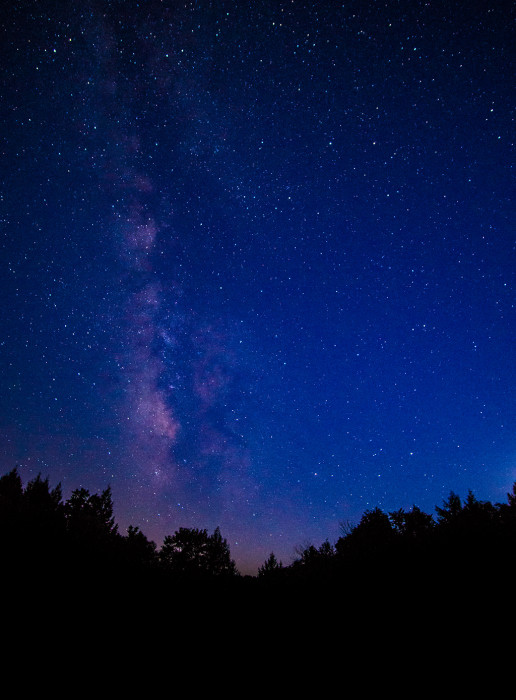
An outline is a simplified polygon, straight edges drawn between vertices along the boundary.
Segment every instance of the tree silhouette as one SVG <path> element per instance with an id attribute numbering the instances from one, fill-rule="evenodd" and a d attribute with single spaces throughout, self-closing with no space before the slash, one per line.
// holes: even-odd
<path id="1" fill-rule="evenodd" d="M 8 528 L 13 528 L 19 525 L 23 498 L 24 493 L 22 481 L 17 469 L 17 467 L 0 478 L 0 528 L 3 533 Z"/>
<path id="2" fill-rule="evenodd" d="M 157 562 L 157 550 L 156 543 L 148 539 L 140 529 L 136 526 L 129 525 L 127 531 L 127 535 L 124 539 L 124 547 L 125 559 L 132 567 L 149 567 L 154 566 Z"/>
<path id="3" fill-rule="evenodd" d="M 111 488 L 107 487 L 101 494 L 91 494 L 86 488 L 80 488 L 73 491 L 71 496 L 65 505 L 65 512 L 69 531 L 79 537 L 85 537 L 89 539 L 105 540 L 113 537 L 119 532 L 113 516 L 113 506 Z"/>
<path id="4" fill-rule="evenodd" d="M 387 514 L 377 507 L 373 509 L 365 511 L 357 525 L 346 536 L 339 538 L 335 546 L 336 550 L 339 555 L 360 554 L 366 555 L 377 554 L 384 551 L 386 547 L 392 543 L 395 533 Z"/>
<path id="5" fill-rule="evenodd" d="M 435 522 L 432 516 L 419 509 L 416 505 L 413 505 L 412 510 L 407 512 L 403 509 L 389 513 L 389 516 L 395 532 L 403 537 L 412 539 L 421 538 L 432 532 L 435 527 Z"/>
<path id="6" fill-rule="evenodd" d="M 458 520 L 462 511 L 462 505 L 460 497 L 455 492 L 451 491 L 448 499 L 444 500 L 442 507 L 437 506 L 435 507 L 438 517 L 438 524 L 441 526 L 453 526 Z"/>
<path id="7" fill-rule="evenodd" d="M 1 558 L 4 564 L 4 571 L 7 563 L 11 565 L 21 556 L 22 542 L 24 538 L 23 531 L 25 525 L 22 511 L 24 494 L 22 481 L 17 469 L 17 467 L 0 478 L 0 536 Z"/>
<path id="8" fill-rule="evenodd" d="M 65 534 L 65 524 L 61 486 L 57 485 L 54 489 L 50 488 L 48 479 L 43 479 L 40 474 L 29 481 L 25 489 L 16 468 L 0 479 L 0 537 L 1 555 L 5 562 L 9 562 L 12 574 L 16 573 L 21 579 L 28 579 L 37 572 L 40 578 L 57 567 L 62 558 Z"/>
<path id="9" fill-rule="evenodd" d="M 258 577 L 263 578 L 267 577 L 276 576 L 277 572 L 283 569 L 283 565 L 281 561 L 279 563 L 272 551 L 268 558 L 264 563 L 258 570 Z"/>
<path id="10" fill-rule="evenodd" d="M 29 556 L 42 558 L 59 557 L 63 544 L 65 533 L 65 524 L 64 507 L 62 501 L 62 492 L 60 483 L 51 490 L 48 478 L 43 479 L 39 473 L 37 477 L 28 482 L 23 497 L 23 513 L 27 552 Z"/>
<path id="11" fill-rule="evenodd" d="M 516 536 L 516 482 L 514 482 L 511 493 L 507 493 L 507 503 L 496 504 L 496 509 L 499 515 L 500 522 L 506 532 Z"/>
<path id="12" fill-rule="evenodd" d="M 9 512 L 18 509 L 21 503 L 23 496 L 23 484 L 17 468 L 16 466 L 15 468 L 0 478 L 0 514 L 5 517 Z"/>
<path id="13" fill-rule="evenodd" d="M 207 559 L 208 572 L 212 575 L 219 576 L 232 576 L 236 574 L 235 562 L 231 559 L 229 546 L 226 539 L 222 537 L 219 526 L 217 526 L 212 535 L 208 538 Z"/>
<path id="14" fill-rule="evenodd" d="M 236 574 L 235 564 L 231 559 L 228 544 L 222 537 L 218 526 L 212 535 L 208 535 L 207 529 L 187 528 L 181 528 L 172 535 L 166 536 L 159 554 L 159 559 L 162 566 L 171 573 L 185 577 L 214 576 L 232 576 Z"/>
<path id="15" fill-rule="evenodd" d="M 66 520 L 67 544 L 68 550 L 67 555 L 68 563 L 74 570 L 78 570 L 83 574 L 90 573 L 96 577 L 100 571 L 120 567 L 120 560 L 123 556 L 121 538 L 118 534 L 118 529 L 113 516 L 113 504 L 110 486 L 100 494 L 92 494 L 85 488 L 74 489 L 64 508 Z"/>
<path id="16" fill-rule="evenodd" d="M 470 531 L 476 535 L 483 533 L 487 534 L 493 530 L 497 523 L 499 518 L 499 514 L 495 506 L 487 501 L 481 501 L 476 498 L 471 490 L 469 490 L 461 512 L 461 516 L 465 525 Z"/>

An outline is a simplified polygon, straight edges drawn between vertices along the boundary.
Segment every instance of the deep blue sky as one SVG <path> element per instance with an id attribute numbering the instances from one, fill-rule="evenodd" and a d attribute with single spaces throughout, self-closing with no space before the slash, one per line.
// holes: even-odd
<path id="1" fill-rule="evenodd" d="M 68 494 L 80 484 L 93 491 L 112 485 L 118 523 L 137 525 L 158 543 L 180 526 L 221 527 L 241 571 L 254 571 L 272 550 L 288 564 L 296 546 L 338 538 L 340 521 L 356 522 L 365 509 L 419 506 L 430 513 L 452 490 L 499 502 L 516 479 L 514 143 L 514 12 L 509 2 L 207 2 L 15 2 L 1 10 L 1 215 L 0 462 L 4 472 L 18 464 L 25 480 L 41 472 Z"/>

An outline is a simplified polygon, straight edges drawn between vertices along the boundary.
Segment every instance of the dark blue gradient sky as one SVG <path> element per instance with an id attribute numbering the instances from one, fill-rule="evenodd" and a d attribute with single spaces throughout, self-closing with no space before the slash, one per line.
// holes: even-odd
<path id="1" fill-rule="evenodd" d="M 181 526 L 220 527 L 241 572 L 253 572 L 271 551 L 289 564 L 296 546 L 338 538 L 340 521 L 356 522 L 366 508 L 398 509 L 416 504 L 429 512 L 453 490 L 464 496 L 470 487 L 480 499 L 503 500 L 516 477 L 514 142 L 514 8 L 509 2 L 390 1 L 332 2 L 24 2 L 16 0 L 1 9 L 1 317 L 1 466 L 5 472 L 18 464 L 25 480 L 39 473 L 63 484 L 65 497 L 80 484 L 95 492 L 111 484 L 121 531 L 131 522 L 157 541 Z"/>

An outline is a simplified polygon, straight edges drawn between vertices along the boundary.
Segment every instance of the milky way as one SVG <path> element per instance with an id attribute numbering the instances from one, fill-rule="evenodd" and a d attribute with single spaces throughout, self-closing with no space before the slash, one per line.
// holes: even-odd
<path id="1" fill-rule="evenodd" d="M 164 513 L 174 522 L 181 522 L 174 510 L 179 510 L 188 523 L 197 524 L 201 513 L 210 513 L 209 520 L 234 520 L 249 517 L 245 512 L 260 493 L 249 474 L 250 457 L 238 425 L 243 385 L 236 390 L 234 372 L 237 360 L 227 343 L 232 341 L 227 317 L 192 310 L 185 298 L 182 269 L 191 249 L 191 234 L 176 231 L 173 223 L 174 199 L 167 196 L 162 174 L 145 171 L 146 151 L 138 130 L 139 114 L 149 109 L 148 83 L 153 78 L 160 87 L 151 89 L 152 100 L 163 98 L 173 119 L 183 124 L 177 132 L 192 153 L 205 147 L 204 137 L 192 139 L 192 127 L 202 121 L 199 106 L 183 102 L 181 80 L 171 85 L 166 68 L 158 64 L 163 55 L 140 29 L 135 38 L 146 53 L 140 76 L 124 87 L 119 84 L 126 71 L 117 48 L 116 28 L 99 18 L 96 34 L 103 43 L 99 72 L 105 75 L 98 98 L 103 122 L 101 139 L 111 131 L 113 152 L 101 177 L 101 187 L 105 187 L 113 200 L 111 226 L 122 269 L 120 280 L 121 299 L 116 324 L 124 326 L 116 359 L 121 389 L 117 408 L 123 428 L 122 444 L 125 468 L 132 477 L 126 498 L 152 512 L 157 510 L 156 502 L 165 503 Z M 176 269 L 163 275 L 161 257 L 166 248 L 173 251 Z M 197 103 L 205 101 L 201 84 Z M 174 169 L 180 173 L 184 164 L 174 162 Z M 202 166 L 197 178 L 205 177 Z"/>

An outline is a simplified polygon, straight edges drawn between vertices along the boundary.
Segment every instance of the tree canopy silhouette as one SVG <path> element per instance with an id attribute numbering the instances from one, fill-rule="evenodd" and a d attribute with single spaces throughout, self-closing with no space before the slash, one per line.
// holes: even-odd
<path id="1" fill-rule="evenodd" d="M 233 581 L 239 578 L 228 544 L 218 527 L 210 535 L 206 529 L 181 527 L 171 535 L 167 535 L 160 549 L 137 526 L 129 525 L 126 535 L 122 535 L 115 520 L 112 493 L 109 486 L 100 493 L 91 493 L 85 488 L 77 488 L 65 502 L 60 484 L 51 489 L 48 479 L 38 474 L 24 486 L 17 468 L 0 477 L 0 558 L 6 570 L 30 581 L 33 573 L 54 572 L 61 580 L 64 573 L 93 574 L 100 578 L 106 573 L 135 581 L 135 576 L 152 576 L 161 581 Z M 485 578 L 492 571 L 501 572 L 510 566 L 516 541 L 516 482 L 505 504 L 479 500 L 470 490 L 464 500 L 453 491 L 435 510 L 435 518 L 414 505 L 411 510 L 399 509 L 386 514 L 379 508 L 366 510 L 357 524 L 343 526 L 341 535 L 333 545 L 327 538 L 319 547 L 312 544 L 299 548 L 297 559 L 287 566 L 278 561 L 273 551 L 258 570 L 257 582 L 361 581 L 389 577 L 395 580 L 423 580 L 431 571 L 434 582 L 438 576 L 448 581 L 459 575 L 465 580 Z"/>
<path id="2" fill-rule="evenodd" d="M 226 540 L 222 538 L 219 527 L 217 527 L 212 535 L 208 535 L 207 529 L 187 528 L 182 527 L 173 534 L 165 537 L 159 556 L 161 564 L 167 571 L 183 577 L 216 576 L 233 576 L 236 572 L 235 564 L 230 556 L 230 551 Z"/>

